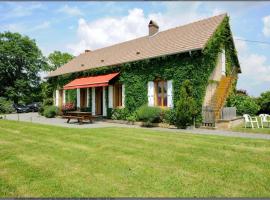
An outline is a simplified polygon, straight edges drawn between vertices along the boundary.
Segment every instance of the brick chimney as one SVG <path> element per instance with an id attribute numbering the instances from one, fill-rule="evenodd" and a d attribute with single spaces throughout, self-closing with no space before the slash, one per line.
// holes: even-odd
<path id="1" fill-rule="evenodd" d="M 148 26 L 149 30 L 149 36 L 151 36 L 155 34 L 159 31 L 159 27 L 156 22 L 155 22 L 152 20 L 151 19 Z"/>

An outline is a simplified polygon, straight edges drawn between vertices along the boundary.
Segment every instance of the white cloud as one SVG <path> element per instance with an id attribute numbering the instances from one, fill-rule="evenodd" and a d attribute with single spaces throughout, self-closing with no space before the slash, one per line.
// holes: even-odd
<path id="1" fill-rule="evenodd" d="M 242 40 L 245 38 L 240 37 L 236 37 L 235 35 L 234 40 L 234 42 L 237 50 L 239 54 L 239 52 L 243 55 L 245 53 L 247 53 L 248 47 L 247 43 L 244 41 Z"/>
<path id="2" fill-rule="evenodd" d="M 77 33 L 79 41 L 74 44 L 67 45 L 67 48 L 71 50 L 74 55 L 77 55 L 82 52 L 86 49 L 92 49 L 92 50 L 132 39 L 143 36 L 148 34 L 148 24 L 151 18 L 152 19 L 157 22 L 161 30 L 170 28 L 199 19 L 203 16 L 197 14 L 196 10 L 199 4 L 195 3 L 190 3 L 188 4 L 193 10 L 182 12 L 177 11 L 177 15 L 172 14 L 176 12 L 175 7 L 171 2 L 166 4 L 172 11 L 165 14 L 159 13 L 150 13 L 147 17 L 144 13 L 142 9 L 136 8 L 128 11 L 128 15 L 121 17 L 106 17 L 93 21 L 87 22 L 84 18 L 79 19 L 78 24 Z"/>
<path id="3" fill-rule="evenodd" d="M 263 55 L 255 54 L 249 54 L 249 55 L 242 57 L 240 57 L 242 64 L 241 63 L 242 69 L 242 71 L 248 79 L 253 81 L 254 84 L 260 84 L 263 82 L 270 82 L 270 65 L 268 64 L 267 63 L 267 57 Z"/>
<path id="4" fill-rule="evenodd" d="M 263 33 L 266 37 L 270 37 L 270 15 L 263 18 L 264 27 L 263 28 Z"/>
<path id="5" fill-rule="evenodd" d="M 9 23 L 11 24 L 7 24 L 3 26 L 2 26 L 0 30 L 2 29 L 2 31 L 6 31 L 17 32 L 22 32 L 26 29 L 25 28 L 22 24 L 14 23 Z"/>
<path id="6" fill-rule="evenodd" d="M 33 32 L 43 30 L 48 28 L 52 25 L 51 24 L 49 21 L 45 21 L 41 23 L 36 25 L 31 25 L 23 23 L 13 23 L 7 24 L 1 27 L 0 30 L 0 31 L 4 31 L 17 32 L 24 34 L 28 34 Z"/>
<path id="7" fill-rule="evenodd" d="M 32 13 L 36 10 L 45 8 L 41 5 L 43 4 L 38 3 L 28 4 L 28 5 L 16 3 L 14 6 L 14 3 L 9 2 L 8 5 L 12 6 L 12 9 L 9 9 L 6 13 L 6 14 L 1 17 L 2 19 L 7 20 L 5 19 L 16 18 L 23 17 L 32 15 Z"/>
<path id="8" fill-rule="evenodd" d="M 76 7 L 72 7 L 68 5 L 64 5 L 64 6 L 57 10 L 57 12 L 62 13 L 64 13 L 71 16 L 82 16 L 83 14 L 83 13 L 79 8 L 75 6 Z"/>
<path id="9" fill-rule="evenodd" d="M 50 27 L 51 23 L 48 21 L 44 21 L 44 22 L 30 29 L 30 31 L 34 31 L 46 29 Z"/>
<path id="10" fill-rule="evenodd" d="M 247 42 L 239 40 L 235 40 L 235 42 L 236 48 L 238 52 L 238 56 L 241 68 L 242 74 L 240 74 L 240 77 L 238 81 L 238 88 L 247 90 L 250 94 L 259 96 L 258 95 L 262 92 L 260 91 L 267 89 L 265 86 L 269 85 L 270 81 L 270 66 L 269 61 L 266 56 L 256 53 L 252 52 L 247 43 Z M 240 39 L 242 38 L 236 37 Z"/>

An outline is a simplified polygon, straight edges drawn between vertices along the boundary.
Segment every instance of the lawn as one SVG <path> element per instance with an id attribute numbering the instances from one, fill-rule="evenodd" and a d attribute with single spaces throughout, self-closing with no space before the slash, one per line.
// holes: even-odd
<path id="1" fill-rule="evenodd" d="M 255 128 L 258 126 L 254 123 L 253 122 L 254 128 L 255 129 L 249 128 L 245 128 L 245 127 L 244 123 L 235 127 L 232 128 L 232 131 L 242 132 L 251 133 L 255 133 L 270 134 L 270 128 L 266 125 L 268 124 L 264 124 L 264 128 L 261 128 L 261 121 L 260 117 L 257 117 L 259 124 L 260 128 Z M 249 125 L 250 127 L 250 124 Z"/>
<path id="2" fill-rule="evenodd" d="M 232 131 L 242 132 L 251 133 L 259 133 L 266 134 L 270 134 L 270 128 L 253 128 L 255 129 L 249 128 L 245 128 L 244 125 L 240 125 L 235 127 L 234 128 L 233 126 Z"/>
<path id="3" fill-rule="evenodd" d="M 266 140 L 223 137 L 219 136 L 184 134 L 161 131 L 157 131 L 133 128 L 74 129 L 12 121 L 0 120 L 0 197 L 270 197 L 270 141 Z"/>

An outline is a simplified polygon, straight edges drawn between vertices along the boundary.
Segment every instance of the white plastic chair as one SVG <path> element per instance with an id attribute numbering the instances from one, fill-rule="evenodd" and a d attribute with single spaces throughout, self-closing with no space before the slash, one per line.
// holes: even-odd
<path id="1" fill-rule="evenodd" d="M 254 128 L 253 122 L 254 124 L 255 122 L 255 126 L 256 124 L 259 129 L 259 123 L 256 117 L 251 117 L 250 115 L 246 114 L 243 115 L 245 123 L 245 128 L 247 128 L 247 126 L 250 122 L 252 128 Z"/>
<path id="2" fill-rule="evenodd" d="M 268 120 L 268 117 L 270 117 L 270 115 L 266 114 L 260 114 L 259 116 L 261 119 L 261 124 L 262 128 L 264 128 L 264 124 L 267 123 L 268 127 L 269 127 L 270 120 Z"/>

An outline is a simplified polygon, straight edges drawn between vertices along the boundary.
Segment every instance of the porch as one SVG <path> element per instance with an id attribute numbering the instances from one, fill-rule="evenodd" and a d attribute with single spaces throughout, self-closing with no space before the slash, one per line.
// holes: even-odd
<path id="1" fill-rule="evenodd" d="M 107 109 L 109 108 L 124 107 L 125 95 L 125 86 L 119 82 L 119 72 L 110 74 L 80 78 L 75 79 L 61 88 L 56 90 L 54 96 L 54 102 L 55 106 L 61 108 L 68 103 L 72 102 L 76 106 L 76 110 L 81 110 L 91 112 L 93 116 L 107 116 Z"/>

